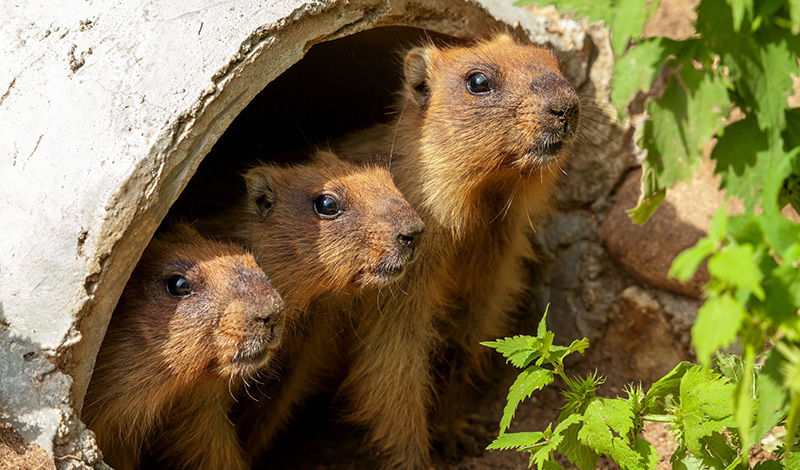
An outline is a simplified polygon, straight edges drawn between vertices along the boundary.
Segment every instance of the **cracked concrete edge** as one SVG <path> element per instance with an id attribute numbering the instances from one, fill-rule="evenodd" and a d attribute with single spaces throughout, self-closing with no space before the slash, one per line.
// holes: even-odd
<path id="1" fill-rule="evenodd" d="M 64 270 L 55 287 L 68 287 L 68 280 L 80 279 L 79 293 L 55 309 L 63 323 L 50 322 L 62 339 L 41 341 L 16 324 L 26 318 L 3 316 L 2 303 L 8 294 L 0 288 L 0 320 L 4 325 L 0 339 L 0 354 L 5 365 L 0 392 L 3 420 L 11 423 L 27 442 L 35 442 L 55 457 L 60 468 L 99 468 L 102 464 L 92 436 L 77 418 L 74 408 L 79 409 L 108 320 L 129 274 L 164 215 L 190 179 L 205 155 L 237 114 L 262 88 L 301 58 L 312 45 L 378 26 L 410 25 L 456 36 L 487 34 L 504 24 L 525 30 L 534 41 L 568 49 L 574 45 L 559 43 L 559 38 L 547 32 L 547 21 L 533 17 L 501 1 L 473 1 L 441 0 L 427 2 L 399 1 L 363 1 L 279 2 L 296 6 L 276 20 L 265 13 L 263 24 L 252 28 L 241 41 L 229 40 L 228 59 L 211 70 L 208 66 L 197 73 L 208 73 L 205 85 L 184 91 L 177 103 L 139 95 L 126 89 L 124 80 L 110 102 L 123 107 L 140 100 L 130 111 L 160 121 L 142 132 L 143 140 L 116 148 L 110 145 L 108 151 L 127 151 L 135 163 L 107 179 L 106 192 L 100 195 L 100 204 L 84 206 L 83 216 L 62 239 L 78 240 L 76 266 L 59 266 L 57 262 L 34 265 L 35 270 Z M 30 65 L 64 61 L 75 78 L 97 68 L 92 56 L 101 53 L 101 46 L 88 46 L 76 38 L 62 54 L 20 55 Z M 31 93 L 20 70 L 0 71 L 0 78 L 12 76 L 0 101 L 0 106 L 20 105 L 15 93 Z M 104 11 L 93 10 L 80 23 L 79 31 L 103 29 Z M 56 32 L 61 40 L 71 35 L 69 28 L 52 27 L 39 34 L 45 38 Z M 54 315 L 53 304 L 30 304 L 44 316 Z M 36 247 L 2 244 L 2 250 L 21 248 L 36 257 Z M 14 166 L 23 140 L 11 140 Z M 39 135 L 29 155 L 36 153 L 45 134 Z M 166 60 L 171 50 L 158 57 L 139 57 L 151 61 Z M 0 274 L 10 271 L 5 265 L 0 257 Z M 113 31 L 98 44 L 113 40 Z M 13 198 L 0 192 L 2 202 Z M 3 218 L 14 220 L 12 211 Z M 0 149 L 9 143 L 0 139 Z M 198 35 L 206 24 L 201 20 Z"/>

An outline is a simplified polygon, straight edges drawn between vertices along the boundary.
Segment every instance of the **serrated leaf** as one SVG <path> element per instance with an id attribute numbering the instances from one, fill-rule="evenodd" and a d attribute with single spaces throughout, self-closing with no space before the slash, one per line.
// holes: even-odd
<path id="1" fill-rule="evenodd" d="M 797 73 L 797 50 L 792 51 L 787 38 L 784 33 L 776 28 L 764 28 L 755 35 L 758 42 L 758 63 L 746 69 L 751 73 L 741 79 L 748 83 L 753 93 L 756 104 L 756 113 L 761 129 L 782 129 L 785 124 L 784 110 L 788 107 L 787 98 L 792 92 L 793 84 L 791 78 L 792 73 Z"/>
<path id="2" fill-rule="evenodd" d="M 575 340 L 569 345 L 568 349 L 570 353 L 574 352 L 578 352 L 582 354 L 588 348 L 590 343 L 587 338 L 584 338 L 580 340 Z"/>
<path id="3" fill-rule="evenodd" d="M 703 145 L 718 131 L 722 128 L 723 117 L 727 117 L 730 106 L 726 85 L 720 77 L 713 73 L 695 69 L 689 64 L 685 64 L 680 73 L 680 83 L 676 76 L 670 76 L 667 86 L 661 98 L 650 102 L 646 108 L 650 118 L 645 124 L 641 143 L 649 150 L 642 166 L 645 171 L 652 170 L 662 188 L 670 187 L 679 181 L 689 180 L 694 172 L 699 168 L 702 158 Z"/>
<path id="4" fill-rule="evenodd" d="M 616 56 L 621 56 L 624 52 L 631 39 L 636 39 L 641 35 L 647 20 L 650 15 L 648 14 L 650 5 L 648 0 L 617 0 L 616 10 L 616 14 L 613 19 L 613 23 L 609 24 L 612 30 L 611 42 L 612 48 Z M 657 8 L 657 2 L 653 2 L 653 9 Z"/>
<path id="5" fill-rule="evenodd" d="M 692 342 L 699 362 L 707 366 L 713 353 L 719 348 L 727 347 L 736 339 L 741 325 L 747 314 L 743 307 L 728 292 L 721 295 L 709 298 L 704 305 L 700 307 L 696 321 L 692 328 Z"/>
<path id="6" fill-rule="evenodd" d="M 723 470 L 721 469 L 709 469 L 701 458 L 694 456 L 685 446 L 680 446 L 673 454 L 670 459 L 671 466 L 672 470 Z"/>
<path id="7" fill-rule="evenodd" d="M 800 270 L 792 266 L 791 262 L 784 261 L 781 265 L 771 270 L 763 283 L 765 287 L 766 301 L 765 310 L 769 319 L 777 323 L 783 330 L 800 332 L 800 317 L 796 314 L 800 306 Z M 795 335 L 790 333 L 786 336 L 793 340 Z"/>
<path id="8" fill-rule="evenodd" d="M 520 402 L 529 397 L 535 391 L 543 387 L 552 383 L 554 377 L 552 371 L 534 366 L 530 366 L 522 371 L 510 388 L 507 398 L 507 403 L 500 424 L 500 434 L 502 435 L 509 427 L 512 419 Z"/>
<path id="9" fill-rule="evenodd" d="M 551 460 L 550 458 L 552 454 L 557 448 L 560 443 L 563 439 L 563 435 L 553 435 L 547 443 L 547 444 L 533 451 L 530 460 L 530 462 L 540 469 L 545 467 L 545 464 Z"/>
<path id="10" fill-rule="evenodd" d="M 729 5 L 731 6 L 733 19 L 733 28 L 737 33 L 741 28 L 742 23 L 745 17 L 746 11 L 752 18 L 753 12 L 753 0 L 727 0 Z"/>
<path id="11" fill-rule="evenodd" d="M 726 425 L 732 425 L 732 407 L 735 385 L 729 383 L 723 378 L 707 369 L 697 366 L 688 369 L 681 380 L 680 389 L 680 411 L 675 413 L 682 419 L 675 424 L 683 442 L 694 455 L 699 456 L 704 454 L 701 439 L 715 432 L 722 432 Z"/>
<path id="12" fill-rule="evenodd" d="M 800 468 L 800 452 L 794 452 L 790 455 L 785 457 L 784 462 L 785 467 L 787 470 L 791 470 Z"/>
<path id="13" fill-rule="evenodd" d="M 553 431 L 554 435 L 558 434 L 559 435 L 563 434 L 567 428 L 573 424 L 581 423 L 584 419 L 583 415 L 575 414 L 571 414 L 560 421 L 556 427 Z"/>
<path id="14" fill-rule="evenodd" d="M 515 433 L 509 433 L 501 434 L 486 448 L 489 450 L 506 450 L 513 449 L 518 450 L 522 448 L 529 448 L 538 445 L 547 444 L 541 441 L 545 433 L 539 432 L 517 432 Z"/>
<path id="15" fill-rule="evenodd" d="M 787 253 L 800 239 L 800 225 L 777 214 L 773 213 L 760 214 L 758 218 L 759 223 L 763 231 L 764 236 L 770 247 L 779 253 Z"/>
<path id="16" fill-rule="evenodd" d="M 659 191 L 648 193 L 642 193 L 647 195 L 642 197 L 642 199 L 636 207 L 625 211 L 632 220 L 638 225 L 644 225 L 663 201 L 666 195 L 666 190 L 657 190 Z"/>
<path id="17" fill-rule="evenodd" d="M 765 461 L 758 462 L 753 466 L 752 470 L 784 470 L 784 468 L 790 469 L 791 468 L 797 468 L 795 467 L 784 467 L 780 462 L 773 460 Z M 800 460 L 797 464 L 800 465 Z"/>
<path id="18" fill-rule="evenodd" d="M 569 347 L 559 346 L 550 346 L 548 360 L 552 363 L 562 364 L 564 357 L 574 352 L 578 352 L 582 354 L 589 345 L 588 339 L 584 338 L 581 340 L 575 340 Z"/>
<path id="19" fill-rule="evenodd" d="M 565 469 L 556 463 L 552 461 L 546 461 L 542 467 L 541 466 L 541 470 L 565 470 Z"/>
<path id="20" fill-rule="evenodd" d="M 580 442 L 578 438 L 578 433 L 582 428 L 583 424 L 574 424 L 567 427 L 563 432 L 564 438 L 559 449 L 567 458 L 581 470 L 595 470 L 597 463 L 597 454 L 587 446 Z"/>
<path id="21" fill-rule="evenodd" d="M 541 356 L 541 346 L 539 341 L 535 338 L 529 336 L 520 335 L 487 342 L 481 342 L 482 345 L 493 348 L 504 356 L 508 362 L 519 368 L 524 368 L 537 357 Z"/>
<path id="22" fill-rule="evenodd" d="M 602 20 L 606 20 L 606 22 L 613 21 L 614 13 L 617 0 L 600 0 L 593 2 L 587 2 L 584 0 L 519 0 L 513 4 L 520 6 L 534 4 L 540 7 L 551 5 L 557 7 L 560 12 L 565 12 L 576 11 L 575 18 L 588 17 L 590 22 L 596 22 Z"/>
<path id="23" fill-rule="evenodd" d="M 755 117 L 748 117 L 727 126 L 715 146 L 710 157 L 718 162 L 714 172 L 721 175 L 720 187 L 727 190 L 728 194 L 743 199 L 747 208 L 753 208 L 760 195 L 760 189 L 763 185 L 768 168 L 770 155 L 768 151 L 767 137 L 758 127 Z"/>
<path id="24" fill-rule="evenodd" d="M 679 254 L 675 259 L 669 271 L 668 276 L 675 278 L 684 283 L 688 282 L 693 276 L 703 261 L 716 251 L 718 244 L 708 238 L 703 238 L 698 241 L 696 245 Z"/>
<path id="25" fill-rule="evenodd" d="M 543 314 L 542 318 L 539 323 L 537 330 L 537 337 L 540 338 L 544 337 L 547 331 L 546 324 L 546 320 L 549 309 L 549 302 L 546 306 L 545 311 Z"/>
<path id="26" fill-rule="evenodd" d="M 649 90 L 653 80 L 662 67 L 667 55 L 671 49 L 668 42 L 660 37 L 640 42 L 630 49 L 624 56 L 618 57 L 614 65 L 614 71 L 611 78 L 611 91 L 610 95 L 612 102 L 622 117 L 627 116 L 627 106 L 637 92 Z"/>
<path id="27" fill-rule="evenodd" d="M 788 0 L 789 12 L 790 13 L 791 29 L 792 34 L 796 35 L 800 34 L 800 0 Z"/>
<path id="28" fill-rule="evenodd" d="M 660 457 L 657 452 L 654 446 L 649 442 L 634 435 L 633 444 L 634 450 L 640 455 L 640 459 L 643 465 L 641 468 L 648 470 L 656 470 L 657 466 L 660 461 Z"/>
<path id="29" fill-rule="evenodd" d="M 769 357 L 760 372 L 756 380 L 758 398 L 755 424 L 753 428 L 753 442 L 759 442 L 777 423 L 788 411 L 790 398 L 787 392 L 782 388 L 783 378 L 780 372 L 785 359 L 774 349 L 769 352 Z"/>
<path id="30" fill-rule="evenodd" d="M 646 404 L 645 413 L 652 415 L 666 415 L 670 406 L 679 402 L 680 396 L 680 383 L 687 370 L 696 366 L 688 362 L 684 361 L 677 365 L 666 375 L 654 383 L 645 395 Z"/>
<path id="31" fill-rule="evenodd" d="M 745 245 L 729 245 L 720 252 L 713 255 L 709 260 L 708 265 L 709 273 L 714 277 L 740 289 L 746 289 L 758 298 L 764 300 L 764 291 L 761 285 L 763 275 L 758 265 L 754 250 L 751 244 Z"/>
<path id="32" fill-rule="evenodd" d="M 728 438 L 724 433 L 714 432 L 710 435 L 701 439 L 702 444 L 705 451 L 701 457 L 707 466 L 713 468 L 719 468 L 723 469 L 728 467 L 739 459 L 738 449 L 734 447 L 728 442 Z"/>
<path id="33" fill-rule="evenodd" d="M 591 402 L 584 413 L 584 423 L 578 434 L 578 439 L 597 453 L 602 453 L 611 457 L 620 464 L 623 469 L 632 470 L 640 470 L 642 462 L 642 456 L 631 447 L 628 436 L 633 427 L 633 414 L 631 404 L 628 400 L 599 398 Z"/>

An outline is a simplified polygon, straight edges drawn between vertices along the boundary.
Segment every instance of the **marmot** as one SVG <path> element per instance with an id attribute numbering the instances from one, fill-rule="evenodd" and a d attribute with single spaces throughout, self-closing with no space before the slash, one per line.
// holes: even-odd
<path id="1" fill-rule="evenodd" d="M 423 47 L 410 50 L 404 59 L 405 84 L 396 106 L 396 120 L 349 135 L 332 148 L 343 155 L 361 161 L 381 160 L 390 164 L 395 183 L 426 223 L 426 234 L 418 247 L 417 261 L 397 286 L 402 295 L 360 300 L 359 340 L 351 342 L 349 369 L 341 391 L 349 400 L 349 418 L 368 427 L 370 441 L 383 455 L 388 468 L 419 469 L 429 467 L 432 432 L 439 438 L 456 438 L 477 448 L 464 432 L 462 383 L 469 382 L 473 371 L 484 369 L 488 350 L 478 344 L 506 334 L 507 319 L 522 288 L 521 262 L 532 254 L 528 238 L 533 222 L 549 210 L 553 193 L 576 136 L 580 110 L 579 98 L 563 75 L 555 53 L 545 48 L 520 44 L 506 34 L 465 47 Z"/>
<path id="2" fill-rule="evenodd" d="M 208 239 L 186 224 L 178 224 L 170 234 L 155 237 L 145 251 L 128 282 L 111 320 L 96 363 L 85 401 L 83 419 L 96 434 L 107 463 L 120 470 L 137 468 L 143 448 L 153 448 L 156 458 L 164 458 L 175 468 L 215 470 L 222 469 L 236 470 L 248 468 L 235 432 L 227 415 L 233 401 L 233 391 L 271 359 L 282 335 L 284 303 L 250 252 L 240 245 Z"/>
<path id="3" fill-rule="evenodd" d="M 424 228 L 423 222 L 395 186 L 388 170 L 374 165 L 358 165 L 345 161 L 329 151 L 317 151 L 307 163 L 292 166 L 268 165 L 257 166 L 246 173 L 247 198 L 242 205 L 216 222 L 218 232 L 250 247 L 258 257 L 261 266 L 287 303 L 287 324 L 276 364 L 281 370 L 277 381 L 265 376 L 261 387 L 266 393 L 255 403 L 245 399 L 237 405 L 235 414 L 246 450 L 254 459 L 267 447 L 290 416 L 294 405 L 315 389 L 326 372 L 341 369 L 340 336 L 346 336 L 358 319 L 339 315 L 335 305 L 348 305 L 356 295 L 380 296 L 380 288 L 390 288 L 408 267 Z M 326 305 L 307 314 L 319 302 Z"/>

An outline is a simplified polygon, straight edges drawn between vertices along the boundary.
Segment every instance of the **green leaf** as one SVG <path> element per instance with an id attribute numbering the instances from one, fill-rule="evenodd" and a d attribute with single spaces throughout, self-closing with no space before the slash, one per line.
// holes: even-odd
<path id="1" fill-rule="evenodd" d="M 543 470 L 565 470 L 565 469 L 556 463 L 552 461 L 546 461 L 541 468 Z"/>
<path id="2" fill-rule="evenodd" d="M 656 470 L 657 466 L 660 461 L 660 458 L 654 446 L 649 442 L 634 435 L 633 444 L 634 450 L 640 455 L 640 459 L 642 463 L 642 468 L 648 470 Z"/>
<path id="3" fill-rule="evenodd" d="M 722 432 L 726 425 L 733 425 L 731 417 L 733 411 L 732 407 L 735 385 L 728 383 L 724 378 L 698 366 L 688 369 L 681 380 L 680 389 L 680 407 L 676 414 L 680 419 L 675 425 L 683 442 L 692 454 L 699 456 L 704 454 L 701 439 L 715 432 Z"/>
<path id="4" fill-rule="evenodd" d="M 716 251 L 718 244 L 708 238 L 701 238 L 694 247 L 687 249 L 676 257 L 669 271 L 668 276 L 675 278 L 684 283 L 688 282 L 695 273 L 704 260 Z"/>
<path id="5" fill-rule="evenodd" d="M 777 423 L 789 410 L 790 398 L 788 394 L 783 388 L 783 377 L 780 371 L 786 360 L 774 348 L 770 353 L 756 380 L 756 385 L 759 398 L 757 404 L 755 424 L 753 428 L 753 442 L 759 442 Z"/>
<path id="6" fill-rule="evenodd" d="M 719 432 L 712 432 L 712 434 L 701 439 L 704 452 L 701 457 L 707 466 L 714 468 L 727 468 L 733 463 L 739 459 L 738 449 L 734 447 L 729 443 L 727 435 Z"/>
<path id="7" fill-rule="evenodd" d="M 577 436 L 583 443 L 590 446 L 595 450 L 601 452 L 606 452 L 612 448 L 612 430 L 618 434 L 624 436 L 628 434 L 633 426 L 631 405 L 627 401 L 602 398 L 598 398 L 591 402 L 584 413 L 584 425 Z"/>
<path id="8" fill-rule="evenodd" d="M 737 336 L 740 327 L 747 314 L 741 305 L 728 292 L 721 295 L 710 297 L 698 311 L 697 319 L 692 328 L 692 344 L 696 351 L 698 361 L 702 364 L 707 366 L 713 353 L 719 348 L 727 347 Z"/>
<path id="9" fill-rule="evenodd" d="M 528 448 L 536 446 L 538 444 L 544 444 L 547 442 L 540 442 L 545 434 L 541 432 L 518 432 L 516 433 L 509 433 L 501 434 L 486 448 L 489 450 L 504 450 L 513 449 L 518 450 L 522 448 Z"/>
<path id="10" fill-rule="evenodd" d="M 752 470 L 784 470 L 784 466 L 779 462 L 774 460 L 770 460 L 768 461 L 764 461 L 758 462 L 754 465 Z M 796 468 L 794 467 L 785 467 L 787 468 Z M 797 463 L 800 464 L 800 462 Z"/>
<path id="11" fill-rule="evenodd" d="M 664 199 L 666 195 L 666 190 L 659 190 L 651 193 L 649 192 L 642 194 L 648 194 L 642 198 L 641 202 L 633 209 L 626 210 L 626 212 L 635 224 L 644 225 L 649 219 Z"/>
<path id="12" fill-rule="evenodd" d="M 589 346 L 589 342 L 587 338 L 584 338 L 580 340 L 575 340 L 569 345 L 568 349 L 570 353 L 574 352 L 578 352 L 582 355 Z"/>
<path id="13" fill-rule="evenodd" d="M 584 424 L 578 434 L 579 441 L 596 452 L 605 454 L 613 458 L 623 469 L 632 470 L 639 470 L 642 466 L 643 457 L 631 447 L 628 437 L 633 427 L 633 414 L 631 403 L 626 400 L 599 398 L 591 402 L 584 413 Z"/>
<path id="14" fill-rule="evenodd" d="M 643 164 L 643 199 L 638 207 L 628 212 L 636 223 L 644 223 L 659 205 L 665 195 L 664 188 L 673 186 L 677 181 L 688 180 L 699 167 L 702 157 L 703 146 L 722 126 L 722 118 L 727 115 L 730 105 L 726 86 L 722 79 L 712 73 L 694 69 L 690 63 L 682 68 L 680 83 L 675 75 L 670 76 L 667 86 L 661 98 L 650 102 L 646 109 L 650 118 L 645 124 L 640 145 L 647 148 L 648 152 Z"/>
<path id="15" fill-rule="evenodd" d="M 753 0 L 728 0 L 728 4 L 731 6 L 733 17 L 733 29 L 738 32 L 741 28 L 742 23 L 745 17 L 745 12 L 749 13 L 750 18 L 753 14 Z"/>
<path id="16" fill-rule="evenodd" d="M 796 35 L 800 34 L 800 0 L 788 0 L 788 4 L 789 8 L 791 23 L 791 30 L 792 34 Z"/>
<path id="17" fill-rule="evenodd" d="M 713 469 L 708 467 L 702 459 L 694 455 L 684 446 L 680 446 L 673 454 L 670 459 L 672 470 L 723 470 L 721 469 Z"/>
<path id="18" fill-rule="evenodd" d="M 542 339 L 545 335 L 547 331 L 546 324 L 546 320 L 549 309 L 549 302 L 546 306 L 545 311 L 540 322 L 538 326 L 537 333 L 537 337 Z"/>
<path id="19" fill-rule="evenodd" d="M 596 22 L 605 19 L 608 25 L 613 20 L 617 0 L 601 0 L 594 2 L 587 2 L 584 0 L 519 0 L 513 4 L 520 6 L 535 4 L 540 7 L 551 5 L 556 6 L 560 12 L 565 12 L 576 11 L 575 18 L 588 17 L 589 22 Z"/>
<path id="20" fill-rule="evenodd" d="M 661 69 L 670 49 L 667 41 L 661 38 L 655 38 L 650 40 L 644 40 L 633 47 L 623 56 L 617 58 L 611 80 L 611 91 L 610 96 L 613 103 L 621 116 L 627 116 L 627 106 L 632 98 L 639 92 L 645 92 L 649 89 L 653 80 Z"/>
<path id="21" fill-rule="evenodd" d="M 798 69 L 796 48 L 793 52 L 785 33 L 775 28 L 767 28 L 759 31 L 756 36 L 759 46 L 757 64 L 746 69 L 752 74 L 741 77 L 743 81 L 747 82 L 752 90 L 756 105 L 756 114 L 758 118 L 759 124 L 762 129 L 782 129 L 785 124 L 785 118 L 784 111 L 787 107 L 787 97 L 792 91 L 791 73 L 796 74 Z"/>
<path id="22" fill-rule="evenodd" d="M 794 452 L 790 455 L 785 457 L 784 463 L 786 470 L 791 470 L 800 468 L 800 452 Z"/>
<path id="23" fill-rule="evenodd" d="M 537 357 L 541 356 L 541 342 L 536 338 L 519 335 L 520 336 L 509 337 L 488 342 L 481 342 L 482 345 L 493 348 L 504 356 L 510 363 L 519 368 L 524 368 Z"/>
<path id="24" fill-rule="evenodd" d="M 684 361 L 680 363 L 671 371 L 653 384 L 646 394 L 646 406 L 645 410 L 646 414 L 659 415 L 664 415 L 670 412 L 669 408 L 673 405 L 679 402 L 680 390 L 680 384 L 683 377 L 688 370 L 696 366 L 688 362 Z"/>
<path id="25" fill-rule="evenodd" d="M 567 427 L 563 432 L 564 438 L 559 449 L 567 458 L 581 470 L 595 470 L 597 463 L 597 454 L 591 450 L 592 449 L 585 445 L 578 439 L 578 434 L 582 428 L 582 424 L 574 424 Z"/>
<path id="26" fill-rule="evenodd" d="M 740 289 L 746 289 L 762 301 L 765 295 L 761 283 L 763 275 L 758 265 L 753 247 L 749 245 L 731 245 L 726 247 L 720 252 L 710 258 L 708 264 L 709 273 L 714 277 Z"/>
<path id="27" fill-rule="evenodd" d="M 521 372 L 509 390 L 507 401 L 500 424 L 500 434 L 502 435 L 508 428 L 519 404 L 523 400 L 527 398 L 535 391 L 551 383 L 554 378 L 552 371 L 534 366 L 530 366 Z"/>
<path id="28" fill-rule="evenodd" d="M 766 313 L 769 319 L 774 321 L 782 330 L 786 331 L 787 338 L 794 340 L 798 337 L 790 332 L 800 332 L 800 317 L 796 314 L 800 306 L 800 271 L 789 262 L 785 261 L 780 265 L 771 270 L 764 282 L 766 298 Z"/>
<path id="29" fill-rule="evenodd" d="M 760 195 L 760 189 L 763 185 L 768 168 L 770 155 L 768 151 L 767 137 L 758 127 L 755 117 L 749 117 L 731 124 L 725 128 L 721 137 L 715 146 L 711 154 L 711 158 L 717 161 L 715 172 L 721 175 L 720 187 L 727 190 L 728 194 L 743 199 L 747 208 L 753 208 Z"/>
<path id="30" fill-rule="evenodd" d="M 617 0 L 616 13 L 613 23 L 609 25 L 612 29 L 611 44 L 614 52 L 616 56 L 621 56 L 627 47 L 631 39 L 636 39 L 641 35 L 648 17 L 651 16 L 648 14 L 649 0 Z M 657 8 L 657 2 L 653 2 L 653 9 Z"/>
<path id="31" fill-rule="evenodd" d="M 797 244 L 800 239 L 800 225 L 783 217 L 779 214 L 773 213 L 765 213 L 759 215 L 758 220 L 768 244 L 779 253 L 785 254 L 790 253 L 791 248 Z"/>

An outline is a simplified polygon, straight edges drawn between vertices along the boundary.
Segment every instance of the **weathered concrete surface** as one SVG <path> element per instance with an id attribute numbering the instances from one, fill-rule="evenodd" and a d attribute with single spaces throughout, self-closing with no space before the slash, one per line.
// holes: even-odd
<path id="1" fill-rule="evenodd" d="M 267 84 L 299 59 L 312 45 L 377 26 L 410 25 L 453 36 L 484 35 L 502 22 L 520 25 L 538 42 L 557 42 L 543 27 L 544 20 L 528 16 L 505 1 L 409 0 L 292 1 L 288 0 L 219 2 L 207 0 L 96 3 L 73 0 L 61 2 L 36 1 L 0 3 L 0 122 L 5 123 L 0 139 L 0 217 L 4 226 L 0 246 L 0 420 L 11 424 L 27 442 L 35 442 L 57 458 L 60 467 L 100 466 L 97 450 L 73 412 L 79 408 L 108 320 L 125 282 L 152 234 L 203 158 L 234 117 Z M 571 44 L 582 45 L 581 33 L 575 26 Z M 579 61 L 573 74 L 588 73 Z"/>

